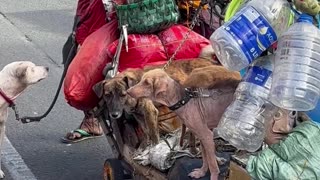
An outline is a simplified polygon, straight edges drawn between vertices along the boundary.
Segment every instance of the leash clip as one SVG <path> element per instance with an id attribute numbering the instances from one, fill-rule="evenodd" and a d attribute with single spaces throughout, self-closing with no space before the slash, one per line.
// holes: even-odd
<path id="1" fill-rule="evenodd" d="M 31 119 L 27 117 L 20 118 L 18 109 L 17 108 L 15 104 L 14 104 L 10 105 L 10 106 L 14 112 L 16 120 L 22 122 L 24 124 L 36 121 L 40 121 L 40 119 L 36 118 L 38 119 Z"/>
<path id="2" fill-rule="evenodd" d="M 192 90 L 189 88 L 185 88 L 185 90 L 187 94 L 190 98 L 205 98 L 212 97 L 208 94 L 204 94 L 200 92 L 197 90 Z"/>
<path id="3" fill-rule="evenodd" d="M 14 112 L 16 120 L 19 121 L 20 121 L 19 113 L 17 109 L 15 104 L 12 104 L 8 107 L 11 107 Z"/>

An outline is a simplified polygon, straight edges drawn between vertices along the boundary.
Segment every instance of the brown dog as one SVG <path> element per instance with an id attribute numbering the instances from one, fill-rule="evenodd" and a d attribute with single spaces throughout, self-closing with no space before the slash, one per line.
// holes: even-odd
<path id="1" fill-rule="evenodd" d="M 171 132 L 181 126 L 181 124 L 175 116 L 164 121 L 158 122 L 158 118 L 159 114 L 165 114 L 166 110 L 168 112 L 170 111 L 165 107 L 159 107 L 159 105 L 156 107 L 150 99 L 142 98 L 134 98 L 126 93 L 127 89 L 133 86 L 139 82 L 144 72 L 157 68 L 162 66 L 147 66 L 143 69 L 129 69 L 117 75 L 113 79 L 105 80 L 97 84 L 94 88 L 95 92 L 99 97 L 103 97 L 108 105 L 109 114 L 111 118 L 117 119 L 117 118 L 121 117 L 123 110 L 130 114 L 132 114 L 139 120 L 143 120 L 141 124 L 146 132 L 148 138 L 156 145 L 159 141 L 159 130 L 165 133 Z M 168 67 L 167 72 L 171 77 L 179 82 L 183 82 L 190 73 L 196 68 L 209 66 L 213 64 L 213 62 L 206 59 L 199 58 L 197 59 L 191 59 L 175 61 Z M 160 119 L 166 119 L 160 115 Z M 158 113 L 158 110 L 163 111 Z"/>
<path id="2" fill-rule="evenodd" d="M 144 74 L 141 81 L 136 85 L 132 87 L 127 91 L 132 97 L 139 98 L 149 98 L 155 102 L 165 105 L 175 110 L 176 113 L 182 121 L 199 139 L 201 144 L 203 163 L 202 167 L 198 169 L 195 169 L 188 175 L 194 178 L 198 178 L 203 177 L 209 168 L 211 173 L 211 180 L 217 180 L 219 172 L 215 154 L 215 148 L 213 140 L 213 132 L 208 128 L 216 127 L 223 113 L 230 103 L 232 102 L 235 89 L 240 81 L 240 73 L 230 71 L 220 66 L 212 65 L 207 67 L 195 69 L 185 81 L 185 87 L 180 84 L 169 76 L 166 72 L 160 69 L 152 70 Z M 199 97 L 193 99 L 185 88 L 186 86 L 197 89 L 200 94 L 196 92 L 191 93 L 194 98 L 195 94 Z"/>
<path id="3" fill-rule="evenodd" d="M 294 127 L 298 122 L 298 113 L 295 111 L 291 111 L 283 109 L 279 109 L 275 114 L 272 119 L 267 121 L 266 132 L 264 142 L 268 145 L 276 144 L 280 142 L 280 140 L 284 139 L 291 132 Z"/>

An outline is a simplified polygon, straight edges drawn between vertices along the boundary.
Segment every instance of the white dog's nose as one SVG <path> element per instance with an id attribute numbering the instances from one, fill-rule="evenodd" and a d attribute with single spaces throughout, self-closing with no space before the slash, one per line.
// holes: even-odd
<path id="1" fill-rule="evenodd" d="M 49 67 L 45 67 L 46 71 L 49 71 Z"/>

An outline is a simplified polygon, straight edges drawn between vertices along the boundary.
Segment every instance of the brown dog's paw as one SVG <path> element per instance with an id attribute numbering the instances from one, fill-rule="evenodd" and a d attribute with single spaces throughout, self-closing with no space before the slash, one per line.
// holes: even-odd
<path id="1" fill-rule="evenodd" d="M 191 173 L 190 172 L 188 176 L 193 178 L 198 179 L 205 176 L 206 172 L 207 171 L 205 171 L 201 168 L 198 168 L 194 169 Z"/>

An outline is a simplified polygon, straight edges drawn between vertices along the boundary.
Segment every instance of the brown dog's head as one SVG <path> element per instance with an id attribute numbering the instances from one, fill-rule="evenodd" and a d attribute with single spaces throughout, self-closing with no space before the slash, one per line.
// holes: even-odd
<path id="1" fill-rule="evenodd" d="M 147 72 L 143 75 L 141 81 L 137 84 L 129 89 L 127 91 L 129 95 L 135 98 L 148 98 L 155 102 L 165 105 L 167 105 L 163 98 L 164 96 L 165 98 L 168 87 L 174 83 L 174 80 L 168 76 L 166 72 L 160 69 L 155 69 Z"/>
<path id="2" fill-rule="evenodd" d="M 278 143 L 281 140 L 289 134 L 292 130 L 296 120 L 297 120 L 298 116 L 298 114 L 296 111 L 292 111 L 281 109 L 279 109 L 272 118 L 271 120 L 267 121 L 266 130 L 265 142 L 269 145 Z"/>
<path id="3" fill-rule="evenodd" d="M 136 99 L 131 97 L 127 93 L 127 89 L 132 86 L 138 82 L 132 77 L 128 76 L 125 74 L 120 74 L 115 77 L 111 79 L 105 80 L 100 82 L 94 86 L 94 90 L 98 97 L 103 97 L 103 98 L 107 104 L 108 110 L 109 110 L 109 114 L 111 118 L 116 119 L 120 118 L 122 116 L 123 110 L 128 110 L 128 111 L 132 109 L 136 106 Z"/>

